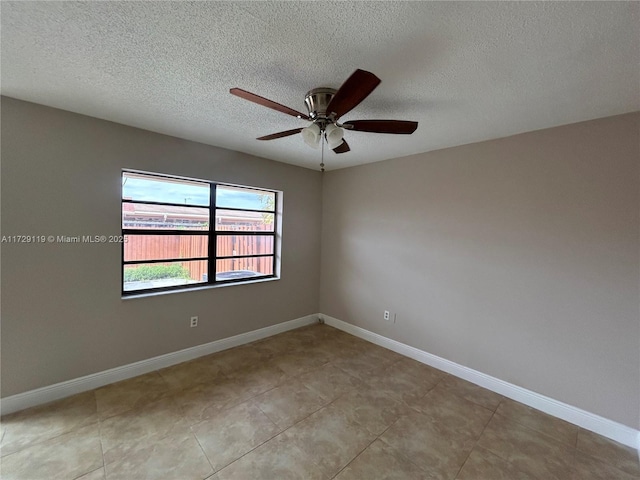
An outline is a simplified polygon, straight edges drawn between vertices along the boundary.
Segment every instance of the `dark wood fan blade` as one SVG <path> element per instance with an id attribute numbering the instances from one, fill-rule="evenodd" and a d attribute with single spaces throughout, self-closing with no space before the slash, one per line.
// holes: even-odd
<path id="1" fill-rule="evenodd" d="M 237 88 L 230 89 L 230 93 L 241 98 L 289 115 L 307 120 L 309 120 L 309 116 L 273 101 L 247 91 Z"/>
<path id="2" fill-rule="evenodd" d="M 348 121 L 343 124 L 348 129 L 356 131 L 379 133 L 398 134 L 411 134 L 418 128 L 418 122 L 393 120 L 355 120 L 353 121 Z"/>
<path id="3" fill-rule="evenodd" d="M 372 73 L 358 69 L 348 78 L 338 90 L 327 107 L 327 114 L 334 113 L 336 119 L 340 117 L 355 107 L 363 100 L 380 84 L 381 80 Z"/>
<path id="4" fill-rule="evenodd" d="M 351 151 L 350 150 L 350 148 L 348 144 L 344 139 L 342 143 L 342 144 L 332 150 L 337 154 L 344 153 Z"/>
<path id="5" fill-rule="evenodd" d="M 298 129 L 294 129 L 280 132 L 272 134 L 257 138 L 257 140 L 271 140 L 288 136 L 296 134 L 302 131 L 304 129 L 302 128 L 296 128 Z"/>

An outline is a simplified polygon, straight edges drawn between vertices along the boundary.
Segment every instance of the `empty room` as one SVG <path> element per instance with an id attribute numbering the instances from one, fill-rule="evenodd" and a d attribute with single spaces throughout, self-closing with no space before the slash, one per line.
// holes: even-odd
<path id="1" fill-rule="evenodd" d="M 640 2 L 585 2 L 27 1 L 2 1 L 0 5 L 1 354 L 0 478 L 8 480 L 640 480 Z"/>

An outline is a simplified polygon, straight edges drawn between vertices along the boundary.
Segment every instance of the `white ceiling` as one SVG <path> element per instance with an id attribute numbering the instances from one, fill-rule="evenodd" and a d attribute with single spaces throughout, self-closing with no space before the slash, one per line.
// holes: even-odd
<path id="1" fill-rule="evenodd" d="M 255 137 L 307 125 L 306 122 L 229 95 L 229 87 L 240 87 L 306 113 L 303 101 L 305 92 L 318 86 L 338 87 L 357 67 L 373 72 L 383 81 L 373 93 L 343 119 L 398 119 L 419 121 L 419 128 L 412 136 L 346 132 L 352 151 L 338 156 L 329 150 L 324 158 L 329 170 L 611 115 L 640 110 L 640 2 L 212 2 L 1 2 L 1 91 L 4 95 L 310 168 L 318 168 L 321 153 L 306 146 L 299 135 L 266 142 L 256 141 Z"/>

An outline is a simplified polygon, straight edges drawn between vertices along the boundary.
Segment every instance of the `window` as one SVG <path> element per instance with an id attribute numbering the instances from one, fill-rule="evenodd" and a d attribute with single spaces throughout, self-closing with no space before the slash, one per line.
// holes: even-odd
<path id="1" fill-rule="evenodd" d="M 203 285 L 223 284 L 277 276 L 277 252 L 278 192 L 264 189 L 130 171 L 122 171 L 122 232 L 124 240 L 122 250 L 122 294 L 127 295 L 145 292 L 183 289 Z"/>

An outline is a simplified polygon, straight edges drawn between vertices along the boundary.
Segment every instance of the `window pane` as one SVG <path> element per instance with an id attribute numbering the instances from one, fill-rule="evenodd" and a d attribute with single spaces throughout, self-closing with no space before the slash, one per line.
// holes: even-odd
<path id="1" fill-rule="evenodd" d="M 124 265 L 124 281 L 123 285 L 124 291 L 131 291 L 165 287 L 180 285 L 187 285 L 207 282 L 207 261 L 186 261 L 184 262 L 174 262 L 128 265 Z"/>
<path id="2" fill-rule="evenodd" d="M 210 187 L 208 183 L 172 178 L 156 177 L 137 173 L 127 172 L 123 172 L 122 181 L 122 198 L 125 199 L 195 205 L 209 206 Z"/>
<path id="3" fill-rule="evenodd" d="M 216 280 L 219 281 L 231 280 L 256 277 L 273 274 L 273 256 L 267 257 L 256 257 L 216 260 Z"/>
<path id="4" fill-rule="evenodd" d="M 258 212 L 223 210 L 216 210 L 216 230 L 221 231 L 274 231 L 274 213 Z"/>
<path id="5" fill-rule="evenodd" d="M 243 235 L 220 235 L 217 239 L 217 257 L 241 255 L 249 255 L 274 254 L 274 236 L 256 236 Z"/>
<path id="6" fill-rule="evenodd" d="M 122 227 L 133 229 L 160 229 L 165 230 L 169 229 L 192 230 L 208 230 L 209 226 L 209 209 L 207 208 L 143 204 L 126 202 L 122 204 Z"/>
<path id="7" fill-rule="evenodd" d="M 206 257 L 208 254 L 208 236 L 204 235 L 126 235 L 124 245 L 124 261 L 143 260 L 153 260 L 183 258 Z"/>
<path id="8" fill-rule="evenodd" d="M 249 209 L 256 210 L 275 211 L 275 193 L 261 190 L 246 188 L 218 185 L 216 188 L 216 205 L 219 207 L 225 207 Z"/>

